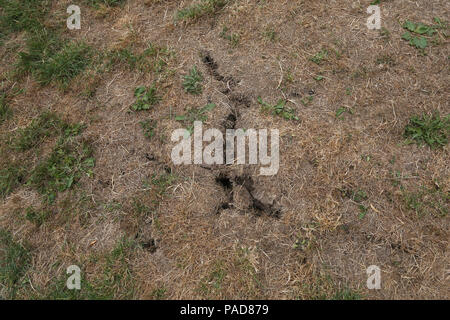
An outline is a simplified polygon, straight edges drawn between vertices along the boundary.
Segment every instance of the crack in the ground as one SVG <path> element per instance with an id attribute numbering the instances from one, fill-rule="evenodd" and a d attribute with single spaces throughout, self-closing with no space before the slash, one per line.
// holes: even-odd
<path id="1" fill-rule="evenodd" d="M 234 185 L 243 186 L 249 195 L 251 203 L 249 207 L 254 212 L 256 216 L 260 216 L 264 214 L 270 217 L 276 218 L 280 217 L 281 211 L 272 205 L 264 203 L 255 196 L 255 189 L 253 179 L 249 176 L 236 176 L 233 182 L 229 175 L 222 172 L 215 178 L 216 183 L 220 185 L 227 194 L 228 199 L 227 202 L 220 203 L 216 208 L 216 214 L 220 214 L 220 211 L 235 207 L 233 197 Z M 220 91 L 227 96 L 233 108 L 222 123 L 225 130 L 231 129 L 235 129 L 239 114 L 239 107 L 242 106 L 249 108 L 251 104 L 251 99 L 243 93 L 232 93 L 238 82 L 231 76 L 223 76 L 218 71 L 219 66 L 209 52 L 205 51 L 201 51 L 202 62 L 204 63 L 208 71 L 216 80 L 225 84 L 227 89 Z M 226 157 L 226 145 L 224 141 L 224 160 Z M 214 171 L 212 167 L 203 168 Z"/>

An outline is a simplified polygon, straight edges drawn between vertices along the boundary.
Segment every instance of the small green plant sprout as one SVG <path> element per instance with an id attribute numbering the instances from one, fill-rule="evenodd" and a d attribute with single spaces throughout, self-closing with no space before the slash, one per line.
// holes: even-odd
<path id="1" fill-rule="evenodd" d="M 394 59 L 391 56 L 387 55 L 382 55 L 377 57 L 376 62 L 377 65 L 383 65 L 394 66 L 396 63 Z"/>
<path id="2" fill-rule="evenodd" d="M 320 65 L 324 59 L 326 59 L 328 56 L 328 51 L 325 49 L 323 49 L 315 55 L 310 58 L 310 61 L 314 62 L 315 64 Z"/>
<path id="3" fill-rule="evenodd" d="M 214 109 L 217 106 L 213 103 L 210 103 L 205 106 L 201 108 L 192 108 L 184 115 L 180 115 L 175 117 L 176 122 L 177 121 L 181 121 L 189 123 L 187 129 L 190 134 L 192 134 L 194 126 L 194 122 L 197 121 L 205 122 L 207 120 L 207 116 L 206 113 Z"/>
<path id="4" fill-rule="evenodd" d="M 240 35 L 235 33 L 228 34 L 228 28 L 225 26 L 224 25 L 222 32 L 220 33 L 220 37 L 222 37 L 224 39 L 228 40 L 233 48 L 237 47 L 237 46 L 239 43 L 240 39 Z"/>
<path id="5" fill-rule="evenodd" d="M 150 188 L 154 189 L 157 193 L 160 196 L 164 195 L 169 187 L 177 180 L 177 176 L 171 172 L 165 172 L 159 175 L 155 174 L 152 175 Z"/>
<path id="6" fill-rule="evenodd" d="M 150 109 L 158 103 L 161 99 L 157 94 L 157 89 L 154 83 L 152 86 L 148 88 L 143 86 L 135 88 L 134 96 L 136 97 L 136 102 L 130 108 L 134 111 L 148 110 Z"/>
<path id="7" fill-rule="evenodd" d="M 156 300 L 164 300 L 166 296 L 166 291 L 167 291 L 165 287 L 159 287 L 161 288 L 154 289 L 151 294 L 152 297 Z"/>
<path id="8" fill-rule="evenodd" d="M 194 95 L 198 95 L 202 93 L 202 84 L 203 78 L 202 74 L 198 71 L 196 66 L 194 66 L 189 72 L 189 74 L 184 77 L 183 87 L 186 92 Z"/>
<path id="9" fill-rule="evenodd" d="M 310 95 L 306 97 L 301 99 L 300 102 L 305 106 L 307 106 L 311 104 L 314 98 L 312 95 Z"/>
<path id="10" fill-rule="evenodd" d="M 366 205 L 360 204 L 359 207 L 360 211 L 359 218 L 361 220 L 367 215 L 368 211 L 368 207 L 364 206 Z"/>
<path id="11" fill-rule="evenodd" d="M 415 143 L 420 146 L 426 143 L 432 148 L 444 147 L 448 142 L 448 136 L 450 132 L 450 114 L 442 118 L 440 116 L 438 112 L 433 115 L 431 116 L 425 114 L 420 117 L 416 115 L 410 118 L 409 122 L 405 128 L 404 135 L 407 144 Z"/>
<path id="12" fill-rule="evenodd" d="M 293 109 L 286 107 L 286 101 L 282 99 L 279 100 L 276 105 L 272 105 L 268 103 L 263 101 L 261 97 L 258 97 L 258 102 L 261 106 L 263 112 L 269 112 L 273 115 L 276 115 L 286 120 L 292 120 L 299 121 L 299 117 L 295 115 L 295 111 Z"/>
<path id="13" fill-rule="evenodd" d="M 338 119 L 342 119 L 345 112 L 346 113 L 352 114 L 354 113 L 352 109 L 344 106 L 337 109 L 336 114 L 336 118 Z"/>
<path id="14" fill-rule="evenodd" d="M 155 120 L 149 119 L 148 120 L 142 121 L 140 123 L 142 129 L 145 137 L 150 139 L 151 138 L 153 137 L 155 133 L 154 131 L 156 128 L 157 124 Z"/>
<path id="15" fill-rule="evenodd" d="M 363 190 L 359 190 L 357 191 L 353 191 L 351 195 L 352 200 L 358 203 L 360 203 L 368 199 L 368 197 L 367 193 Z"/>
<path id="16" fill-rule="evenodd" d="M 273 42 L 274 41 L 276 40 L 276 36 L 277 34 L 273 27 L 267 27 L 264 33 L 263 34 L 265 38 Z"/>

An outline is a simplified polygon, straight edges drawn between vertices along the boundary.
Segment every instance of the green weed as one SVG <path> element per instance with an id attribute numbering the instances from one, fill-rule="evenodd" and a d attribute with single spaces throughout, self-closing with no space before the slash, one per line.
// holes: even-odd
<path id="1" fill-rule="evenodd" d="M 202 93 L 202 86 L 203 76 L 197 69 L 195 65 L 189 72 L 189 74 L 184 77 L 183 87 L 186 92 L 194 95 L 198 95 Z"/>
<path id="2" fill-rule="evenodd" d="M 328 56 L 328 51 L 324 49 L 322 50 L 312 57 L 311 56 L 310 61 L 314 62 L 315 64 L 320 65 L 324 59 L 326 59 Z"/>
<path id="3" fill-rule="evenodd" d="M 154 136 L 155 132 L 154 131 L 156 128 L 157 124 L 155 120 L 149 119 L 148 120 L 142 121 L 140 123 L 142 129 L 145 137 L 150 139 Z"/>
<path id="4" fill-rule="evenodd" d="M 409 44 L 414 47 L 423 51 L 428 45 L 427 37 L 430 37 L 437 33 L 437 28 L 443 25 L 439 18 L 437 21 L 435 17 L 435 21 L 441 24 L 436 27 L 428 25 L 421 23 L 416 23 L 409 21 L 405 21 L 402 27 L 408 31 L 402 34 L 402 39 L 409 41 Z"/>
<path id="5" fill-rule="evenodd" d="M 175 117 L 176 122 L 177 121 L 182 121 L 188 124 L 187 129 L 190 133 L 192 133 L 194 128 L 194 122 L 197 121 L 205 122 L 207 120 L 207 116 L 206 113 L 212 110 L 216 107 L 216 105 L 212 103 L 210 103 L 205 106 L 201 108 L 192 108 L 188 111 L 186 115 L 180 115 Z"/>
<path id="6" fill-rule="evenodd" d="M 157 89 L 155 84 L 152 85 L 152 86 L 148 88 L 144 87 L 137 87 L 135 90 L 134 95 L 136 98 L 136 102 L 130 108 L 134 111 L 148 110 L 150 109 L 158 103 L 161 99 L 162 98 L 157 95 Z"/>
<path id="7" fill-rule="evenodd" d="M 228 28 L 225 26 L 224 25 L 222 32 L 220 33 L 220 37 L 229 41 L 232 47 L 234 48 L 238 46 L 240 39 L 240 35 L 235 33 L 228 33 Z"/>
<path id="8" fill-rule="evenodd" d="M 152 177 L 151 182 L 158 195 L 163 195 L 167 191 L 168 187 L 172 185 L 177 179 L 176 175 L 175 174 L 166 172 L 158 176 L 158 175 L 154 174 Z"/>
<path id="9" fill-rule="evenodd" d="M 272 42 L 276 40 L 277 33 L 276 32 L 272 27 L 267 27 L 263 34 L 264 37 L 270 41 L 272 41 Z"/>
<path id="10" fill-rule="evenodd" d="M 340 107 L 336 112 L 336 118 L 338 119 L 342 119 L 342 118 L 345 112 L 346 113 L 352 114 L 354 113 L 352 109 L 347 107 Z"/>
<path id="11" fill-rule="evenodd" d="M 295 111 L 293 109 L 286 107 L 286 101 L 282 99 L 281 99 L 274 105 L 272 105 L 268 103 L 263 101 L 261 97 L 258 97 L 258 103 L 262 106 L 262 110 L 265 112 L 270 112 L 271 114 L 279 116 L 286 120 L 292 120 L 299 121 L 299 117 L 295 115 Z"/>

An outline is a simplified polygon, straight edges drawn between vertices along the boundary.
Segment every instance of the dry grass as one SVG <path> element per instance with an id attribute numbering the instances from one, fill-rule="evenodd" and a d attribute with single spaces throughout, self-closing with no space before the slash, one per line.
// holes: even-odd
<path id="1" fill-rule="evenodd" d="M 403 144 L 403 130 L 412 115 L 438 111 L 443 115 L 449 114 L 448 30 L 437 35 L 439 43 L 428 46 L 425 56 L 401 39 L 403 20 L 432 23 L 434 17 L 449 18 L 449 5 L 445 0 L 406 2 L 382 1 L 382 24 L 389 34 L 366 30 L 368 1 L 261 1 L 237 0 L 194 21 L 174 22 L 175 12 L 190 5 L 191 1 L 128 1 L 121 7 L 82 7 L 82 30 L 74 31 L 63 30 L 63 36 L 83 40 L 100 52 L 128 48 L 136 54 L 144 52 L 149 42 L 174 52 L 162 72 L 131 70 L 123 62 L 103 70 L 92 68 L 76 78 L 65 92 L 52 85 L 41 87 L 32 76 L 17 79 L 10 75 L 16 56 L 13 48 L 24 48 L 24 34 L 12 34 L 0 49 L 2 78 L 1 91 L 7 94 L 14 117 L 0 124 L 2 168 L 11 162 L 25 161 L 32 168 L 51 151 L 56 139 L 48 139 L 37 152 L 9 153 L 9 137 L 46 109 L 59 113 L 65 121 L 86 123 L 82 136 L 92 142 L 96 162 L 93 178 L 84 177 L 73 189 L 60 194 L 52 208 L 54 215 L 39 227 L 24 218 L 26 207 L 45 207 L 39 194 L 24 184 L 0 202 L 0 228 L 10 231 L 17 241 L 27 240 L 32 258 L 16 298 L 54 297 L 59 276 L 64 277 L 67 265 L 78 264 L 96 290 L 83 298 L 100 297 L 150 299 L 293 299 L 340 298 L 347 291 L 368 299 L 448 299 L 448 216 L 439 216 L 427 201 L 435 201 L 435 193 L 418 198 L 426 213 L 420 215 L 404 200 L 424 186 L 447 196 L 441 204 L 448 211 L 450 186 L 448 145 L 440 150 Z M 203 126 L 221 129 L 230 113 L 237 115 L 235 128 L 279 128 L 281 169 L 275 177 L 260 177 L 255 166 L 214 167 L 210 170 L 197 166 L 174 166 L 170 160 L 172 131 L 180 127 L 174 116 L 212 101 L 217 105 Z M 163 100 L 150 111 L 130 112 L 135 87 L 156 84 Z M 273 103 L 284 97 L 300 119 L 299 123 L 261 113 L 257 97 Z M 183 78 L 195 64 L 205 77 L 201 96 L 185 94 L 182 84 Z M 382 290 L 366 289 L 366 267 L 377 264 L 382 270 Z M 139 122 L 150 118 L 158 122 L 152 139 L 145 138 Z M 137 245 L 124 248 L 123 256 L 111 260 L 111 253 L 124 236 Z M 57 1 L 49 14 L 59 17 L 71 1 Z M 240 37 L 235 46 L 220 35 L 224 26 Z M 228 190 L 215 181 L 219 175 L 228 177 L 234 186 Z M 319 65 L 309 60 L 322 50 L 329 52 Z M 251 176 L 254 191 L 251 195 L 241 180 Z M 203 60 L 207 53 L 218 65 L 214 71 Z M 267 210 L 252 209 L 253 197 L 261 201 Z M 343 106 L 352 111 L 337 119 L 336 111 Z M 107 282 L 111 274 L 119 275 L 120 283 Z M 359 191 L 364 192 L 363 200 L 352 196 Z M 24 89 L 23 93 L 12 95 L 16 87 Z M 362 204 L 367 214 L 360 218 Z M 231 203 L 230 207 L 221 209 L 222 203 Z"/>

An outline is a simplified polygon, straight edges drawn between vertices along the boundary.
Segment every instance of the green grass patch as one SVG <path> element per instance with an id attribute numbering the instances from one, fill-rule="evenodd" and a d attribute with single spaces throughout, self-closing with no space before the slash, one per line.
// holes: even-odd
<path id="1" fill-rule="evenodd" d="M 152 298 L 156 300 L 162 300 L 166 299 L 167 289 L 163 286 L 153 290 L 151 294 Z"/>
<path id="2" fill-rule="evenodd" d="M 82 72 L 92 63 L 93 51 L 89 46 L 82 42 L 78 42 L 62 39 L 58 30 L 54 27 L 47 27 L 45 24 L 45 19 L 52 3 L 52 0 L 0 0 L 0 6 L 3 8 L 0 12 L 0 30 L 6 30 L 2 32 L 26 31 L 26 42 L 25 49 L 18 53 L 18 59 L 15 65 L 15 75 L 20 77 L 30 73 L 41 85 L 47 85 L 53 82 L 65 90 L 69 85 L 71 80 Z"/>
<path id="3" fill-rule="evenodd" d="M 6 101 L 6 95 L 2 94 L 1 96 L 0 94 L 0 125 L 6 120 L 10 118 L 12 115 L 12 111 Z"/>
<path id="4" fill-rule="evenodd" d="M 130 46 L 124 48 L 111 50 L 106 55 L 108 62 L 108 67 L 118 64 L 122 64 L 127 65 L 130 70 L 138 70 L 142 72 L 154 72 L 159 74 L 165 71 L 169 62 L 169 60 L 173 58 L 175 54 L 170 49 L 150 43 L 146 49 L 141 52 L 137 52 Z"/>
<path id="5" fill-rule="evenodd" d="M 36 118 L 32 120 L 31 124 L 25 128 L 19 129 L 16 135 L 12 141 L 12 147 L 17 150 L 21 151 L 25 151 L 31 149 L 40 145 L 46 137 L 56 136 L 60 132 L 63 125 L 63 121 L 54 113 L 50 112 L 44 112 Z"/>
<path id="6" fill-rule="evenodd" d="M 36 71 L 37 78 L 40 84 L 46 85 L 53 81 L 59 84 L 64 88 L 68 86 L 71 80 L 82 72 L 90 63 L 92 57 L 92 53 L 90 47 L 84 43 L 70 42 L 65 45 L 59 52 L 40 65 Z"/>
<path id="7" fill-rule="evenodd" d="M 121 6 L 127 1 L 125 0 L 84 0 L 84 2 L 92 7 L 97 9 L 101 6 L 112 7 L 116 7 Z"/>
<path id="8" fill-rule="evenodd" d="M 13 299 L 15 295 L 21 280 L 29 266 L 31 261 L 31 257 L 29 251 L 22 245 L 16 242 L 8 231 L 0 229 L 0 287 L 4 287 L 6 294 L 5 299 Z"/>
<path id="9" fill-rule="evenodd" d="M 348 288 L 343 288 L 345 289 L 341 289 L 334 293 L 334 294 L 331 298 L 331 300 L 360 300 L 362 299 L 362 295 L 358 292 Z"/>
<path id="10" fill-rule="evenodd" d="M 31 73 L 41 85 L 47 85 L 54 81 L 64 89 L 67 88 L 71 80 L 83 71 L 90 64 L 93 55 L 90 47 L 82 42 L 78 42 L 62 41 L 54 32 L 44 29 L 29 36 L 26 44 L 27 50 L 19 53 L 19 60 L 16 66 L 17 72 L 20 75 Z"/>
<path id="11" fill-rule="evenodd" d="M 450 132 L 450 115 L 444 116 L 442 119 L 438 112 L 431 116 L 423 114 L 422 116 L 415 115 L 411 117 L 409 122 L 405 128 L 404 133 L 404 137 L 407 139 L 406 144 L 415 143 L 420 146 L 424 144 L 424 143 L 428 145 L 432 148 L 437 148 L 442 147 L 448 144 L 448 136 Z"/>
<path id="12" fill-rule="evenodd" d="M 18 187 L 25 182 L 27 170 L 21 164 L 17 163 L 11 163 L 0 169 L 0 198 L 4 198 L 12 192 Z"/>
<path id="13" fill-rule="evenodd" d="M 51 0 L 0 0 L 0 5 L 2 9 L 0 12 L 0 29 L 4 33 L 22 31 L 26 31 L 26 49 L 18 53 L 18 61 L 15 66 L 16 68 L 16 75 L 21 76 L 29 73 L 33 75 L 41 85 L 46 85 L 54 81 L 63 87 L 67 87 L 69 81 L 83 70 L 90 63 L 90 51 L 88 46 L 82 43 L 66 41 L 62 41 L 55 30 L 44 27 L 44 21 L 51 3 Z"/>
<path id="14" fill-rule="evenodd" d="M 183 9 L 177 11 L 175 20 L 196 20 L 203 16 L 210 14 L 214 14 L 224 7 L 228 4 L 229 0 L 201 0 L 201 1 L 193 4 Z"/>
<path id="15" fill-rule="evenodd" d="M 43 28 L 43 23 L 49 7 L 50 1 L 46 0 L 0 0 L 0 34 L 5 35 L 12 32 L 19 32 L 24 31 L 35 32 L 35 31 Z"/>
<path id="16" fill-rule="evenodd" d="M 57 145 L 48 157 L 39 163 L 32 172 L 28 184 L 33 187 L 41 194 L 45 196 L 51 204 L 54 200 L 58 192 L 63 192 L 69 189 L 78 182 L 83 175 L 92 176 L 92 169 L 95 165 L 95 161 L 93 157 L 93 150 L 88 142 L 69 138 L 65 139 L 61 138 Z"/>
<path id="17" fill-rule="evenodd" d="M 48 300 L 96 300 L 131 299 L 135 298 L 135 289 L 136 285 L 132 273 L 130 262 L 129 260 L 133 253 L 138 247 L 137 242 L 124 237 L 117 242 L 115 247 L 109 252 L 100 256 L 92 256 L 89 262 L 103 265 L 100 273 L 88 275 L 81 269 L 81 290 L 69 290 L 66 285 L 66 281 L 68 277 L 65 272 L 50 285 L 50 290 L 39 294 L 37 298 Z M 80 262 L 79 267 L 83 266 Z"/>
<path id="18" fill-rule="evenodd" d="M 219 296 L 222 289 L 223 285 L 226 275 L 226 271 L 224 267 L 224 262 L 219 260 L 215 262 L 209 275 L 204 277 L 201 281 L 198 290 L 205 298 L 213 298 Z"/>
<path id="19" fill-rule="evenodd" d="M 41 225 L 51 216 L 52 216 L 52 211 L 47 208 L 36 209 L 36 208 L 29 206 L 31 207 L 26 208 L 25 213 L 25 219 L 29 221 L 39 227 Z"/>
<path id="20" fill-rule="evenodd" d="M 422 185 L 418 190 L 410 192 L 406 191 L 403 191 L 403 195 L 404 201 L 408 209 L 412 210 L 416 213 L 418 217 L 422 217 L 427 214 L 433 215 L 439 217 L 443 217 L 447 216 L 449 209 L 450 198 L 450 194 L 444 190 L 438 187 L 434 187 L 428 188 Z"/>

